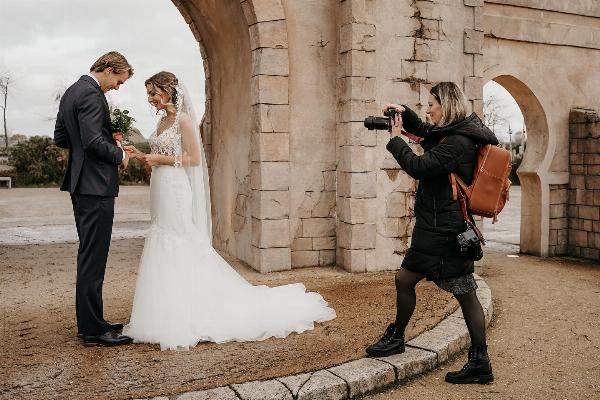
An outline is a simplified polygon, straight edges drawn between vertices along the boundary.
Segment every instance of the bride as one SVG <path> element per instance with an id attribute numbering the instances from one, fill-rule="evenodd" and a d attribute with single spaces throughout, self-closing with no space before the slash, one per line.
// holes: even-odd
<path id="1" fill-rule="evenodd" d="M 132 156 L 152 167 L 150 188 L 151 202 L 151 227 L 142 252 L 130 322 L 122 331 L 139 343 L 159 343 L 162 349 L 188 349 L 199 342 L 256 341 L 274 337 L 283 338 L 293 332 L 300 333 L 314 328 L 314 323 L 332 320 L 336 315 L 319 294 L 305 291 L 304 285 L 299 283 L 276 287 L 254 286 L 247 282 L 215 251 L 211 244 L 211 216 L 207 168 L 200 137 L 189 98 L 179 84 L 175 74 L 163 71 L 149 78 L 145 83 L 148 100 L 162 115 L 155 132 L 149 138 L 151 153 L 146 154 L 131 146 L 125 146 L 125 150 Z"/>

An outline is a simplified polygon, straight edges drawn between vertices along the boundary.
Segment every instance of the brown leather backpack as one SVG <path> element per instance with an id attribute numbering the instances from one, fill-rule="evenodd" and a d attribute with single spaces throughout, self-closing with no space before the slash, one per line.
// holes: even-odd
<path id="1" fill-rule="evenodd" d="M 494 219 L 492 223 L 496 222 L 497 216 L 502 210 L 509 199 L 509 190 L 511 183 L 508 177 L 512 167 L 510 152 L 501 147 L 488 144 L 480 146 L 478 150 L 478 157 L 471 185 L 467 186 L 455 173 L 450 173 L 449 176 L 452 187 L 454 201 L 459 198 L 465 219 L 468 219 L 467 209 L 471 214 Z"/>

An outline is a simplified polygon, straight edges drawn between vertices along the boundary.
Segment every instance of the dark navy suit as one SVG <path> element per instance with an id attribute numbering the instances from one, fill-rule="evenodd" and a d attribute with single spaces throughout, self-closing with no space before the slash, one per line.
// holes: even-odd
<path id="1" fill-rule="evenodd" d="M 112 137 L 113 132 L 108 105 L 104 94 L 94 79 L 90 76 L 84 75 L 65 92 L 61 99 L 55 127 L 54 140 L 57 146 L 69 149 L 69 160 L 61 190 L 70 192 L 79 240 L 77 263 L 76 308 L 78 332 L 86 336 L 101 335 L 110 329 L 103 316 L 102 289 L 111 236 L 114 213 L 114 201 L 119 189 L 118 169 L 123 160 L 124 154 Z"/>

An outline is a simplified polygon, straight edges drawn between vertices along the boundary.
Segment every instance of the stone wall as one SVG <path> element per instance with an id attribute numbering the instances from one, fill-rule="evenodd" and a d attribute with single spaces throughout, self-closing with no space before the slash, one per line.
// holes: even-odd
<path id="1" fill-rule="evenodd" d="M 569 124 L 570 142 L 569 158 L 570 162 L 570 178 L 568 188 L 568 239 L 567 254 L 578 257 L 600 260 L 600 116 L 597 110 L 575 109 L 571 111 Z"/>
<path id="2" fill-rule="evenodd" d="M 577 106 L 598 104 L 600 89 L 596 72 L 600 67 L 598 8 L 594 0 L 567 3 L 550 0 L 256 0 L 227 1 L 173 0 L 200 44 L 207 80 L 207 101 L 202 133 L 210 166 L 214 246 L 237 257 L 263 273 L 299 267 L 335 264 L 356 272 L 398 268 L 407 249 L 414 224 L 413 204 L 416 182 L 405 174 L 385 149 L 389 136 L 386 132 L 368 132 L 362 125 L 367 115 L 380 115 L 382 106 L 389 102 L 407 104 L 424 118 L 430 87 L 440 81 L 460 82 L 469 101 L 469 110 L 482 113 L 482 85 L 491 78 L 506 87 L 524 110 L 528 134 L 528 149 L 519 173 L 523 187 L 522 250 L 540 255 L 565 253 L 565 244 L 569 171 L 567 123 L 569 110 Z M 420 146 L 410 144 L 418 154 Z"/>

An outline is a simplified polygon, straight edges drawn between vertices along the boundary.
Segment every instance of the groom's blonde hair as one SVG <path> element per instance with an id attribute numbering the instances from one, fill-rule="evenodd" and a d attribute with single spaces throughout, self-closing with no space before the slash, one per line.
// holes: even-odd
<path id="1" fill-rule="evenodd" d="M 101 56 L 90 68 L 90 72 L 101 72 L 110 67 L 112 67 L 114 72 L 118 74 L 128 72 L 130 78 L 133 74 L 133 69 L 124 56 L 118 52 L 112 51 Z"/>

